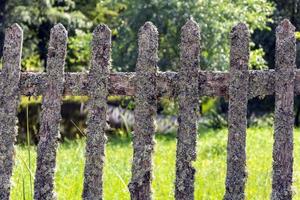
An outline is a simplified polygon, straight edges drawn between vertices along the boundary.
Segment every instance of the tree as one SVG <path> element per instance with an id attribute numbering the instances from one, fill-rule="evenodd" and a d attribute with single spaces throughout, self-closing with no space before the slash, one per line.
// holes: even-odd
<path id="1" fill-rule="evenodd" d="M 121 71 L 134 71 L 137 54 L 137 37 L 138 29 L 147 21 L 152 21 L 158 28 L 160 36 L 159 66 L 161 70 L 176 70 L 179 58 L 180 29 L 191 15 L 199 24 L 202 30 L 202 38 L 201 65 L 202 69 L 223 70 L 228 69 L 229 45 L 228 35 L 232 26 L 240 21 L 246 22 L 249 26 L 251 33 L 256 29 L 266 29 L 266 23 L 271 21 L 267 18 L 273 12 L 273 5 L 266 0 L 238 0 L 234 1 L 228 0 L 221 1 L 213 0 L 194 0 L 188 1 L 170 0 L 166 1 L 162 0 L 89 0 L 85 1 L 77 0 L 7 0 L 1 2 L 0 6 L 5 8 L 0 14 L 0 46 L 3 39 L 3 27 L 15 22 L 19 23 L 24 30 L 24 42 L 22 68 L 32 70 L 41 69 L 46 66 L 47 46 L 51 27 L 56 23 L 60 22 L 66 27 L 69 33 L 68 54 L 66 62 L 66 71 L 78 71 L 85 70 L 89 64 L 91 32 L 98 23 L 105 23 L 112 29 L 113 41 L 113 48 L 112 57 L 114 70 Z M 259 45 L 252 45 L 251 67 L 264 67 L 263 52 Z"/>
<path id="2" fill-rule="evenodd" d="M 202 41 L 201 65 L 203 69 L 224 70 L 228 68 L 229 46 L 229 41 L 228 37 L 231 27 L 240 21 L 245 22 L 249 25 L 250 32 L 253 33 L 255 29 L 266 29 L 266 23 L 271 20 L 267 17 L 272 14 L 273 9 L 273 5 L 266 0 L 241 0 L 233 1 L 227 0 L 223 1 L 199 0 L 186 1 L 170 0 L 169 1 L 159 0 L 152 1 L 148 0 L 135 0 L 131 1 L 123 1 L 126 5 L 126 10 L 119 15 L 123 22 L 117 30 L 117 37 L 114 43 L 113 54 L 113 66 L 118 70 L 134 70 L 137 53 L 137 34 L 139 27 L 143 25 L 146 21 L 152 21 L 157 27 L 159 31 L 160 37 L 159 65 L 161 70 L 176 70 L 179 56 L 179 49 L 178 47 L 180 35 L 180 30 L 188 17 L 193 16 L 200 25 Z M 257 60 L 252 60 L 252 65 L 263 65 L 264 60 L 262 59 L 263 51 L 254 45 L 252 50 L 258 49 L 260 50 L 252 51 L 253 56 L 256 56 Z"/>
<path id="3" fill-rule="evenodd" d="M 0 46 L 2 50 L 4 35 L 4 28 L 16 22 L 23 28 L 24 34 L 24 38 L 22 68 L 28 70 L 44 70 L 46 66 L 47 52 L 47 45 L 49 40 L 50 30 L 56 23 L 62 23 L 68 31 L 69 39 L 70 43 L 69 44 L 67 60 L 66 61 L 67 71 L 77 71 L 88 66 L 89 51 L 85 51 L 81 52 L 81 46 L 84 45 L 83 50 L 89 49 L 89 43 L 90 37 L 82 34 L 91 32 L 93 27 L 100 21 L 104 22 L 112 16 L 116 16 L 116 12 L 111 11 L 108 3 L 111 1 L 104 1 L 90 0 L 85 2 L 78 0 L 12 0 L 8 1 L 1 1 L 0 6 L 2 9 L 0 13 Z M 0 50 L 0 56 L 3 54 Z"/>

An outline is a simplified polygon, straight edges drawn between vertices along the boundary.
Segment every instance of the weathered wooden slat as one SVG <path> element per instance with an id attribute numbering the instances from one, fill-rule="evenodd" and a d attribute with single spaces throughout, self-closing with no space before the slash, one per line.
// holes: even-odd
<path id="1" fill-rule="evenodd" d="M 54 191 L 54 175 L 56 164 L 56 153 L 58 145 L 59 131 L 59 125 L 61 118 L 61 108 L 64 78 L 64 67 L 67 44 L 67 32 L 62 24 L 57 24 L 51 29 L 47 63 L 47 73 L 45 79 L 45 87 L 46 89 L 43 93 L 42 108 L 40 121 L 39 142 L 37 148 L 37 163 L 34 186 L 34 199 L 38 200 L 43 199 L 56 199 L 56 195 Z"/>
<path id="2" fill-rule="evenodd" d="M 292 199 L 292 190 L 293 158 L 293 133 L 294 117 L 293 113 L 294 99 L 294 87 L 296 51 L 295 27 L 287 20 L 283 20 L 276 29 L 276 51 L 275 62 L 276 70 L 275 93 L 275 119 L 274 123 L 275 129 L 274 135 L 273 156 L 273 170 L 272 193 L 271 199 L 276 200 L 280 200 L 284 199 L 287 200 Z"/>
<path id="3" fill-rule="evenodd" d="M 23 32 L 19 25 L 15 24 L 6 30 L 5 35 L 4 47 L 3 52 L 3 67 L 2 72 L 0 76 L 0 200 L 6 200 L 10 199 L 10 190 L 11 184 L 10 179 L 12 174 L 12 170 L 14 162 L 13 158 L 14 152 L 14 145 L 16 134 L 17 119 L 16 117 L 17 113 L 17 109 L 19 101 L 20 92 L 18 86 L 20 78 L 20 69 L 21 57 L 23 38 Z"/>
<path id="4" fill-rule="evenodd" d="M 247 26 L 242 23 L 238 23 L 232 30 L 230 34 L 231 39 L 230 62 L 230 72 L 229 95 L 228 125 L 227 159 L 226 189 L 224 200 L 243 200 L 245 197 L 245 185 L 247 176 L 246 169 L 246 140 L 247 118 L 247 104 L 248 100 L 247 95 L 249 75 L 248 73 L 249 51 L 249 34 Z"/>
<path id="5" fill-rule="evenodd" d="M 179 108 L 178 124 L 179 126 L 177 136 L 176 163 L 175 197 L 178 200 L 190 200 L 194 199 L 194 180 L 195 170 L 192 165 L 196 158 L 197 121 L 199 113 L 199 97 L 198 80 L 200 44 L 200 30 L 198 24 L 190 18 L 186 23 L 181 30 L 180 60 L 181 66 L 179 70 L 179 80 L 178 84 L 179 92 L 178 96 Z"/>
<path id="6" fill-rule="evenodd" d="M 88 105 L 87 137 L 86 152 L 86 159 L 84 177 L 84 187 L 82 197 L 87 200 L 92 200 L 103 199 L 103 169 L 105 154 L 105 146 L 106 140 L 105 132 L 108 125 L 106 120 L 107 110 L 107 101 L 108 91 L 107 89 L 109 72 L 110 62 L 111 38 L 111 30 L 105 25 L 100 25 L 93 31 L 92 52 L 92 56 L 91 67 L 88 78 L 89 82 L 89 93 L 90 99 Z"/>
<path id="7" fill-rule="evenodd" d="M 135 87 L 135 105 L 134 115 L 135 121 L 133 137 L 133 151 L 132 174 L 131 181 L 128 186 L 132 200 L 148 200 L 152 199 L 151 183 L 152 181 L 152 156 L 154 149 L 154 133 L 155 129 L 154 122 L 154 117 L 157 111 L 157 101 L 156 96 L 157 90 L 156 88 L 157 84 L 156 79 L 158 55 L 158 33 L 156 27 L 151 22 L 147 22 L 139 29 L 138 42 L 139 48 L 136 68 Z"/>
<path id="8" fill-rule="evenodd" d="M 229 77 L 229 72 L 211 72 L 199 71 L 199 96 L 219 96 L 228 97 Z M 275 70 L 249 70 L 248 97 L 250 99 L 259 96 L 273 95 L 275 90 Z M 108 86 L 109 95 L 121 95 L 134 96 L 134 81 L 136 74 L 133 72 L 120 72 L 118 73 L 112 73 L 109 75 Z M 21 79 L 19 85 L 22 95 L 30 96 L 33 95 L 41 95 L 43 90 L 44 90 L 46 73 L 41 73 L 23 72 L 21 75 Z M 88 95 L 88 73 L 65 73 L 64 95 Z M 178 94 L 177 84 L 178 78 L 178 74 L 175 72 L 161 72 L 157 74 L 157 96 L 160 97 L 164 96 L 169 97 L 176 97 Z M 295 95 L 300 95 L 300 70 L 295 70 L 296 75 L 295 78 Z"/>

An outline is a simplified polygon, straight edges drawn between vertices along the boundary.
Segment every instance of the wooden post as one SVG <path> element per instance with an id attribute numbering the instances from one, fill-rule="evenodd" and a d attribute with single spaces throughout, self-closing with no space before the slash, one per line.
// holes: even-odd
<path id="1" fill-rule="evenodd" d="M 107 91 L 110 62 L 111 40 L 111 30 L 105 25 L 100 25 L 93 31 L 92 52 L 92 56 L 91 67 L 88 78 L 89 84 L 89 94 L 90 98 L 88 106 L 87 136 L 86 153 L 86 159 L 84 177 L 84 189 L 82 195 L 83 199 L 90 200 L 103 199 L 103 182 L 102 178 L 103 174 L 103 169 L 105 154 L 105 148 L 106 138 L 105 133 L 107 126 L 106 120 L 107 110 L 107 103 L 108 89 Z"/>
<path id="2" fill-rule="evenodd" d="M 46 85 L 43 94 L 42 106 L 39 136 L 39 141 L 37 149 L 37 162 L 34 186 L 34 199 L 38 200 L 45 199 L 56 199 L 56 195 L 54 192 L 54 175 L 56 164 L 56 153 L 58 145 L 59 131 L 59 125 L 61 118 L 61 110 L 62 96 L 64 85 L 64 68 L 67 44 L 67 32 L 62 24 L 56 24 L 51 30 L 48 52 Z"/>
<path id="3" fill-rule="evenodd" d="M 19 25 L 15 24 L 6 30 L 5 35 L 3 54 L 3 67 L 1 72 L 0 81 L 0 200 L 6 200 L 10 199 L 10 189 L 11 185 L 10 178 L 11 178 L 14 161 L 13 159 L 14 155 L 14 144 L 17 132 L 17 111 L 19 100 L 20 93 L 18 84 L 20 80 L 20 68 L 23 37 L 23 32 Z"/>
<path id="4" fill-rule="evenodd" d="M 177 136 L 176 166 L 175 195 L 175 199 L 180 200 L 189 200 L 194 199 L 194 178 L 195 170 L 192 165 L 196 158 L 197 123 L 199 112 L 199 100 L 198 77 L 199 66 L 200 40 L 200 30 L 198 24 L 190 18 L 186 23 L 181 30 L 180 60 L 179 79 L 179 86 L 178 84 L 179 92 L 178 98 L 179 104 L 179 113 L 178 120 L 179 126 Z"/>
<path id="5" fill-rule="evenodd" d="M 295 27 L 287 20 L 283 20 L 276 29 L 276 51 L 275 64 L 276 68 L 275 83 L 275 125 L 273 152 L 273 171 L 272 192 L 271 199 L 276 200 L 280 200 L 284 199 L 287 200 L 292 199 L 292 190 L 293 158 L 293 133 L 294 117 L 293 113 L 294 99 L 294 87 L 296 51 Z"/>
<path id="6" fill-rule="evenodd" d="M 249 34 L 246 24 L 240 23 L 232 29 L 230 34 L 231 40 L 230 63 L 230 72 L 229 95 L 228 127 L 227 157 L 226 193 L 225 194 L 224 199 L 229 200 L 241 200 L 245 198 L 244 190 L 247 176 L 246 169 L 246 140 L 247 118 L 248 86 L 249 76 L 248 72 L 249 52 Z"/>
<path id="7" fill-rule="evenodd" d="M 158 33 L 156 27 L 151 22 L 147 22 L 139 29 L 139 38 L 138 42 L 139 48 L 136 70 L 135 97 L 135 108 L 134 113 L 135 121 L 133 137 L 133 151 L 132 174 L 132 178 L 130 184 L 128 185 L 132 200 L 141 200 L 139 199 L 147 200 L 151 199 L 152 191 L 151 193 L 152 170 L 152 156 L 154 148 L 154 134 L 155 130 L 154 123 L 154 117 L 156 114 L 157 109 L 156 88 L 156 79 L 158 55 Z"/>

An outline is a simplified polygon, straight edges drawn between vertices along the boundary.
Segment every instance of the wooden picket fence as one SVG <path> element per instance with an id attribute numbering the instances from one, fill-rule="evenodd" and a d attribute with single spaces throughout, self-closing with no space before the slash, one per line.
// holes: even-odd
<path id="1" fill-rule="evenodd" d="M 16 116 L 20 95 L 32 96 L 43 95 L 40 122 L 39 141 L 37 149 L 37 165 L 34 183 L 34 199 L 55 199 L 54 184 L 54 176 L 58 143 L 61 106 L 63 95 L 86 95 L 90 97 L 89 104 L 87 127 L 86 161 L 85 166 L 82 199 L 103 199 L 103 182 L 102 177 L 105 158 L 107 98 L 108 94 L 135 96 L 135 123 L 133 141 L 132 179 L 128 186 L 132 200 L 151 200 L 152 158 L 154 146 L 154 117 L 156 113 L 158 98 L 165 96 L 178 98 L 179 104 L 176 163 L 175 200 L 194 199 L 194 188 L 195 170 L 192 164 L 196 159 L 196 143 L 199 96 L 226 96 L 229 100 L 229 113 L 228 117 L 229 129 L 227 149 L 227 169 L 224 199 L 229 200 L 245 199 L 246 167 L 246 154 L 245 150 L 247 119 L 247 100 L 255 97 L 275 94 L 275 121 L 273 155 L 272 193 L 270 199 L 292 199 L 293 145 L 293 113 L 294 95 L 300 94 L 300 70 L 295 70 L 296 44 L 293 25 L 287 20 L 283 20 L 276 29 L 276 70 L 254 71 L 248 70 L 249 54 L 249 34 L 246 24 L 240 23 L 233 28 L 230 34 L 231 39 L 230 68 L 229 72 L 218 72 L 200 71 L 199 66 L 200 40 L 200 32 L 198 24 L 191 19 L 182 27 L 180 51 L 180 68 L 178 72 L 157 72 L 158 50 L 158 33 L 156 27 L 149 21 L 139 29 L 139 46 L 136 72 L 128 73 L 110 73 L 111 31 L 106 25 L 100 25 L 93 31 L 91 66 L 89 73 L 64 73 L 64 68 L 67 46 L 67 32 L 61 23 L 51 29 L 46 73 L 21 72 L 20 67 L 22 47 L 22 30 L 16 23 L 6 30 L 3 60 L 3 67 L 0 76 L 0 200 L 10 199 L 10 182 L 14 160 L 14 145 L 17 121 Z"/>

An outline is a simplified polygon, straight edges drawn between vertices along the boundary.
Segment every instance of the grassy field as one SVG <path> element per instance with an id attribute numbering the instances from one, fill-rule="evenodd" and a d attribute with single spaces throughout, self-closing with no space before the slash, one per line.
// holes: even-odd
<path id="1" fill-rule="evenodd" d="M 227 130 L 221 130 L 217 131 L 209 130 L 199 130 L 200 134 L 198 138 L 197 150 L 198 154 L 197 161 L 193 164 L 197 170 L 195 188 L 195 199 L 222 199 L 224 192 L 224 183 L 226 171 L 226 154 Z M 248 179 L 246 187 L 246 193 L 247 199 L 255 199 L 260 200 L 269 199 L 271 190 L 271 179 L 273 132 L 271 128 L 248 128 L 247 147 L 247 157 Z M 132 147 L 129 139 L 110 138 L 106 150 L 106 162 L 104 174 L 104 198 L 109 200 L 120 199 L 129 199 L 129 194 L 127 189 L 127 185 L 131 176 Z M 84 163 L 84 140 L 78 140 L 61 144 L 58 151 L 56 179 L 56 191 L 58 195 L 58 199 L 74 200 L 81 199 Z M 160 200 L 173 199 L 173 192 L 174 188 L 173 184 L 175 176 L 175 163 L 176 141 L 172 135 L 164 136 L 156 136 L 156 145 L 154 157 L 154 178 L 153 182 L 154 194 L 154 199 Z M 16 161 L 13 173 L 12 200 L 27 199 L 31 199 L 31 195 L 32 188 L 30 185 L 34 174 L 36 153 L 35 155 L 35 149 L 31 146 L 31 163 L 29 167 L 28 151 L 26 146 L 17 146 Z M 300 131 L 296 129 L 294 137 L 295 146 L 294 151 L 294 199 L 300 199 Z"/>

